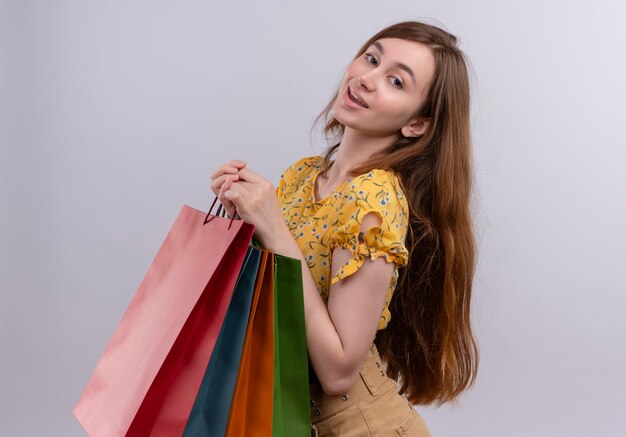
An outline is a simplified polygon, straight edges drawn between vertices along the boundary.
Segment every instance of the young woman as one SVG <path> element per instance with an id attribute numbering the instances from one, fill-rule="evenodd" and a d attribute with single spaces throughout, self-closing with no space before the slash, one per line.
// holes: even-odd
<path id="1" fill-rule="evenodd" d="M 305 157 L 290 165 L 281 175 L 278 188 L 237 159 L 221 166 L 211 176 L 211 186 L 231 217 L 236 215 L 255 226 L 255 237 L 268 251 L 303 260 L 305 316 L 311 379 L 310 383 L 312 435 L 329 436 L 395 435 L 430 436 L 429 428 L 411 405 L 452 402 L 475 382 L 479 353 L 470 322 L 470 302 L 475 264 L 475 246 L 470 207 L 472 181 L 469 82 L 465 55 L 458 49 L 456 37 L 432 25 L 412 21 L 393 24 L 374 35 L 362 46 L 348 68 L 339 87 L 316 121 L 325 116 L 325 134 L 335 134 L 337 141 L 320 156 Z"/>

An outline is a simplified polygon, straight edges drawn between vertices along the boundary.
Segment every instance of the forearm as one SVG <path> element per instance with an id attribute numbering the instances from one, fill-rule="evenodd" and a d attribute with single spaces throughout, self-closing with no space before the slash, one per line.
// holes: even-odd
<path id="1" fill-rule="evenodd" d="M 344 379 L 348 377 L 346 358 L 340 336 L 330 316 L 328 309 L 321 296 L 302 252 L 296 241 L 289 231 L 286 226 L 265 246 L 273 253 L 302 260 L 302 275 L 304 299 L 304 309 L 308 349 L 310 359 L 324 390 L 328 392 L 333 392 L 338 384 Z"/>

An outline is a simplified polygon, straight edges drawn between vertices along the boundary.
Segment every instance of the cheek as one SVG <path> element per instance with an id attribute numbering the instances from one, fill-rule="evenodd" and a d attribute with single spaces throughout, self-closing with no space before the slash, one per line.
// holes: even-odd
<path id="1" fill-rule="evenodd" d="M 350 82 L 353 81 L 356 76 L 360 75 L 362 70 L 359 66 L 354 63 L 352 63 L 347 69 L 344 78 L 344 83 Z"/>
<path id="2" fill-rule="evenodd" d="M 389 94 L 382 95 L 382 93 L 376 103 L 376 107 L 378 111 L 383 117 L 393 120 L 405 118 L 408 112 L 408 108 L 405 99 Z"/>
<path id="3" fill-rule="evenodd" d="M 378 102 L 375 113 L 372 114 L 376 120 L 389 128 L 389 129 L 394 130 L 402 128 L 412 116 L 414 112 L 413 106 L 408 103 L 406 99 L 390 98 Z"/>

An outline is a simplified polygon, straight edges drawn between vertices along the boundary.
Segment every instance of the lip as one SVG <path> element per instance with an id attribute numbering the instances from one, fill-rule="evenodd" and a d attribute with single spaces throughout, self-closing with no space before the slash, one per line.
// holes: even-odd
<path id="1" fill-rule="evenodd" d="M 351 100 L 348 94 L 350 89 L 348 85 L 345 91 L 343 94 L 343 100 L 345 105 L 351 108 L 358 109 L 368 109 L 356 103 Z"/>

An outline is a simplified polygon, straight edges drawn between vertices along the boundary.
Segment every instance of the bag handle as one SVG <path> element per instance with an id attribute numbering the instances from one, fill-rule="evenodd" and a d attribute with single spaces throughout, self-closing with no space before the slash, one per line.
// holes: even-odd
<path id="1" fill-rule="evenodd" d="M 209 216 L 218 198 L 216 197 L 213 202 L 205 219 L 203 225 L 209 221 L 215 216 Z M 253 237 L 251 240 L 250 246 L 252 246 L 260 250 L 263 249 L 260 243 Z M 225 208 L 222 210 L 222 206 L 221 202 L 216 213 L 219 217 L 221 212 L 223 218 L 227 214 Z M 233 220 L 237 217 L 237 212 L 231 220 L 229 224 L 229 230 Z"/>
<path id="2" fill-rule="evenodd" d="M 219 205 L 215 216 L 211 216 L 211 211 L 212 211 L 215 204 L 218 199 L 218 197 L 216 196 L 205 218 L 203 225 L 204 225 L 210 221 L 210 220 L 216 216 L 220 216 L 223 217 L 227 214 L 225 209 L 221 203 Z M 231 218 L 228 228 L 229 230 L 237 214 Z"/>

